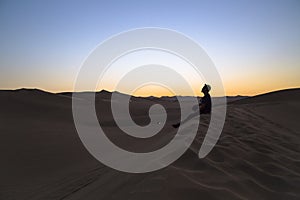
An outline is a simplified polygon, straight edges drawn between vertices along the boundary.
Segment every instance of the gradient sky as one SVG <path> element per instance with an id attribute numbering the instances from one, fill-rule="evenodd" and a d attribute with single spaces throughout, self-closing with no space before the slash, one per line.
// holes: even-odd
<path id="1" fill-rule="evenodd" d="M 72 91 L 76 76 L 84 60 L 96 46 L 107 38 L 120 32 L 131 29 L 145 27 L 160 27 L 176 30 L 194 39 L 204 48 L 215 64 L 220 74 L 224 84 L 226 95 L 253 95 L 274 90 L 300 86 L 300 0 L 271 0 L 245 1 L 241 0 L 231 1 L 222 0 L 196 1 L 141 1 L 37 1 L 30 1 L 0 0 L 0 89 L 31 88 L 38 88 L 53 92 L 66 91 Z M 150 91 L 148 87 L 140 90 Z"/>

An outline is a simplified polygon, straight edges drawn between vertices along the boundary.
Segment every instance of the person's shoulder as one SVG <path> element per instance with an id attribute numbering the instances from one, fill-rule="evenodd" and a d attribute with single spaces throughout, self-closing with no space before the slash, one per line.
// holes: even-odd
<path id="1" fill-rule="evenodd" d="M 208 94 L 206 95 L 202 98 L 206 101 L 211 101 L 211 96 Z"/>
<path id="2" fill-rule="evenodd" d="M 206 94 L 206 96 L 205 94 L 203 98 L 211 98 L 210 94 Z"/>
<path id="3" fill-rule="evenodd" d="M 204 102 L 208 100 L 210 98 L 206 95 L 202 97 L 201 102 Z"/>

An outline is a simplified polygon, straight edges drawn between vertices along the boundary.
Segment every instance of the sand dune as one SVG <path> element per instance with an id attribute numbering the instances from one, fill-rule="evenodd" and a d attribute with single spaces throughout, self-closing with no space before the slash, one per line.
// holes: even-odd
<path id="1" fill-rule="evenodd" d="M 228 111 L 224 129 L 218 143 L 209 155 L 203 159 L 198 159 L 198 153 L 210 120 L 208 115 L 201 116 L 200 125 L 197 136 L 192 144 L 182 157 L 168 167 L 155 172 L 143 174 L 130 174 L 117 171 L 102 164 L 93 158 L 83 146 L 77 134 L 72 117 L 71 93 L 53 94 L 37 90 L 29 90 L 24 89 L 13 91 L 0 91 L 0 131 L 1 135 L 0 146 L 0 199 L 7 200 L 20 199 L 24 200 L 47 199 L 85 199 L 89 200 L 100 199 L 196 199 L 300 199 L 300 127 L 298 122 L 300 113 L 300 89 L 283 90 L 236 101 L 228 105 Z M 174 101 L 167 101 L 154 98 L 132 98 L 131 113 L 133 118 L 137 124 L 142 125 L 149 123 L 148 112 L 149 107 L 156 103 L 161 103 L 166 109 L 168 113 L 167 125 L 156 136 L 146 139 L 133 139 L 123 134 L 112 119 L 111 112 L 109 108 L 111 94 L 107 92 L 101 92 L 96 94 L 96 106 L 100 122 L 109 138 L 119 146 L 132 151 L 145 152 L 162 147 L 172 139 L 177 131 L 170 126 L 174 121 L 178 121 L 178 103 Z"/>

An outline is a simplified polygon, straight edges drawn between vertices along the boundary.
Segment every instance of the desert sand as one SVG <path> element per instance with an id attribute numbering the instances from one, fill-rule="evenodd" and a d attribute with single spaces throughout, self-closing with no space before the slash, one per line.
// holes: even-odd
<path id="1" fill-rule="evenodd" d="M 200 116 L 200 126 L 196 138 L 191 146 L 177 161 L 165 168 L 157 171 L 143 174 L 132 174 L 117 171 L 102 164 L 90 155 L 81 142 L 75 128 L 72 116 L 72 102 L 70 93 L 53 94 L 38 90 L 21 89 L 10 91 L 0 91 L 0 156 L 1 160 L 0 169 L 0 200 L 10 200 L 67 199 L 72 200 L 83 199 L 87 200 L 114 199 L 146 200 L 159 199 L 185 200 L 204 199 L 300 199 L 300 89 L 292 89 L 279 91 L 230 102 L 228 106 L 226 121 L 222 134 L 217 144 L 207 157 L 199 160 L 198 152 L 210 120 L 209 115 Z M 131 104 L 131 114 L 136 123 L 140 125 L 145 125 L 150 122 L 147 114 L 150 106 L 156 103 L 164 105 L 168 113 L 167 123 L 162 132 L 150 138 L 133 140 L 122 133 L 113 120 L 109 109 L 111 93 L 103 91 L 96 94 L 96 107 L 100 123 L 109 137 L 113 142 L 127 150 L 139 152 L 147 152 L 161 147 L 171 140 L 176 131 L 170 124 L 179 119 L 177 102 L 158 98 L 132 98 Z"/>

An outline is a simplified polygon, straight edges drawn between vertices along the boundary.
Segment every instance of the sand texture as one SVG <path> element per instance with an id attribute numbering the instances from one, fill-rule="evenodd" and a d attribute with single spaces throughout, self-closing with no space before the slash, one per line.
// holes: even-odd
<path id="1" fill-rule="evenodd" d="M 117 171 L 102 164 L 91 156 L 82 144 L 76 131 L 72 116 L 72 102 L 70 93 L 54 94 L 36 90 L 21 89 L 13 91 L 0 91 L 0 159 L 0 200 L 36 200 L 40 199 L 71 200 L 127 199 L 134 200 L 170 199 L 175 200 L 183 199 L 187 200 L 200 199 L 256 199 L 300 199 L 300 89 L 284 90 L 230 102 L 228 106 L 226 121 L 222 134 L 217 144 L 207 157 L 203 159 L 198 159 L 198 152 L 206 132 L 210 119 L 209 115 L 200 116 L 200 125 L 197 136 L 188 150 L 176 161 L 168 167 L 154 172 L 142 174 L 131 174 Z M 110 109 L 110 92 L 101 92 L 96 94 L 96 107 L 99 121 L 108 137 L 116 144 L 130 151 L 146 152 L 160 148 L 169 142 L 177 132 L 171 125 L 179 119 L 178 103 L 172 100 L 155 98 L 132 98 L 130 107 L 132 116 L 135 122 L 140 125 L 145 125 L 150 122 L 148 115 L 149 106 L 158 103 L 164 105 L 168 114 L 167 123 L 161 132 L 151 138 L 143 139 L 133 139 L 123 134 L 113 121 Z"/>

